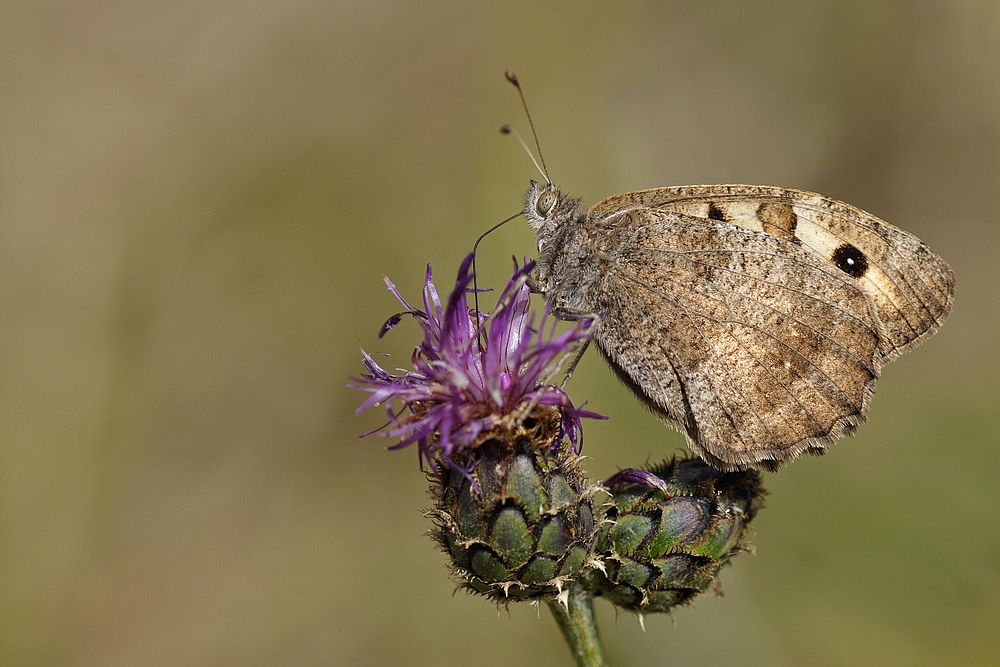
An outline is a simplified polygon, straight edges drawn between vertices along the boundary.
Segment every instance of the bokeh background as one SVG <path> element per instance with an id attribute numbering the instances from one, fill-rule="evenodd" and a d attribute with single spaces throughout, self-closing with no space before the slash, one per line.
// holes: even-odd
<path id="1" fill-rule="evenodd" d="M 408 321 L 379 341 L 376 329 L 398 307 L 381 282 L 383 272 L 415 299 L 428 261 L 446 287 L 477 234 L 518 209 L 533 168 L 517 144 L 497 131 L 507 121 L 527 130 L 515 91 L 502 77 L 510 67 L 523 81 L 553 179 L 589 204 L 613 193 L 668 184 L 748 182 L 810 189 L 858 205 L 920 236 L 954 266 L 958 285 L 954 313 L 936 337 L 885 369 L 868 424 L 821 459 L 801 460 L 768 477 L 769 505 L 756 521 L 756 556 L 744 555 L 722 574 L 726 595 L 639 624 L 597 601 L 609 657 L 614 665 L 992 665 L 1000 654 L 1000 298 L 1000 4 L 986 1 L 924 2 L 473 3 L 270 0 L 142 2 L 4 2 L 0 8 L 0 663 L 7 665 L 570 665 L 570 657 L 547 610 L 521 605 L 501 614 L 485 600 L 456 595 L 420 510 L 429 503 L 414 451 L 386 452 L 386 440 L 356 436 L 380 424 L 381 413 L 353 415 L 364 395 L 343 386 L 361 368 L 359 348 L 392 354 L 388 367 L 405 365 L 419 330 Z M 572 396 L 612 419 L 587 425 L 588 472 L 595 477 L 667 457 L 684 443 L 644 412 L 591 353 L 569 386 Z M 484 242 L 480 263 L 484 283 L 500 286 L 509 275 L 510 256 L 534 255 L 532 233 L 518 220 Z"/>

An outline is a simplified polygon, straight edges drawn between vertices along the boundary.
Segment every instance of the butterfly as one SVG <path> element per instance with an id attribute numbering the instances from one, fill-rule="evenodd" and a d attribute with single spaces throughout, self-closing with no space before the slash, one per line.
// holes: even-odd
<path id="1" fill-rule="evenodd" d="M 804 453 L 821 454 L 840 437 L 852 433 L 864 420 L 882 366 L 932 335 L 951 311 L 955 276 L 946 262 L 914 236 L 852 206 L 813 193 L 778 187 L 739 185 L 711 185 L 667 187 L 615 195 L 587 209 L 553 185 L 531 182 L 522 212 L 537 235 L 538 255 L 534 288 L 544 296 L 556 316 L 565 319 L 600 316 L 592 340 L 623 383 L 660 418 L 683 432 L 691 449 L 712 466 L 725 471 L 756 466 L 772 470 Z"/>

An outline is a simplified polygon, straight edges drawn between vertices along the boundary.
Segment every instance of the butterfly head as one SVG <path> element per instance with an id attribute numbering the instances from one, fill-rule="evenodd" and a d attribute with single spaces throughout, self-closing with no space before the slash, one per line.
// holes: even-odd
<path id="1" fill-rule="evenodd" d="M 566 223 L 572 221 L 582 222 L 586 215 L 580 205 L 580 200 L 567 197 L 552 183 L 540 184 L 532 179 L 525 197 L 524 215 L 530 227 L 537 232 L 540 252 L 559 228 Z"/>

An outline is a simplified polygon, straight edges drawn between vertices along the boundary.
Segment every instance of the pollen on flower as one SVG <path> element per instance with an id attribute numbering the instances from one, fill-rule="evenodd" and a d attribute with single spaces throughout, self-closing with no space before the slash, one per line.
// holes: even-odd
<path id="1" fill-rule="evenodd" d="M 380 336 L 400 322 L 402 315 L 412 315 L 423 329 L 424 337 L 411 356 L 412 369 L 395 376 L 380 367 L 368 353 L 363 352 L 367 372 L 348 385 L 372 394 L 358 409 L 357 413 L 384 403 L 389 418 L 386 424 L 372 433 L 400 439 L 391 449 L 397 449 L 418 443 L 421 459 L 437 471 L 439 464 L 467 474 L 475 467 L 475 456 L 466 455 L 486 441 L 491 432 L 522 427 L 532 411 L 540 407 L 554 408 L 560 416 L 561 432 L 553 446 L 566 437 L 577 454 L 583 446 L 581 418 L 604 418 L 597 414 L 575 407 L 565 391 L 551 383 L 570 353 L 578 349 L 592 334 L 593 321 L 583 320 L 562 333 L 556 333 L 556 319 L 546 310 L 536 331 L 529 310 L 530 291 L 526 283 L 535 263 L 517 266 L 492 313 L 486 314 L 470 309 L 467 297 L 472 279 L 472 254 L 462 262 L 455 285 L 444 304 L 440 299 L 428 264 L 425 280 L 422 309 L 412 307 L 385 276 L 387 287 L 406 309 L 383 324 Z"/>

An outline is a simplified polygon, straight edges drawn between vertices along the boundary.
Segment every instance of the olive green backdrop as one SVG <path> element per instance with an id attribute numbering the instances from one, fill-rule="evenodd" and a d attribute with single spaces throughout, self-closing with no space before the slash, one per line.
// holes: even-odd
<path id="1" fill-rule="evenodd" d="M 671 617 L 635 618 L 596 602 L 613 665 L 991 665 L 1000 653 L 1000 335 L 1000 7 L 994 2 L 537 3 L 251 1 L 245 2 L 6 2 L 0 10 L 0 663 L 14 665 L 570 665 L 569 655 L 547 610 L 520 605 L 500 614 L 485 600 L 452 594 L 442 556 L 425 536 L 426 487 L 413 451 L 386 452 L 386 440 L 356 436 L 380 424 L 381 414 L 353 415 L 364 395 L 343 386 L 361 368 L 359 348 L 392 354 L 388 368 L 405 365 L 419 329 L 407 321 L 379 342 L 376 329 L 398 307 L 381 282 L 383 272 L 416 299 L 426 263 L 432 263 L 445 290 L 477 234 L 518 209 L 534 169 L 519 147 L 497 129 L 510 121 L 529 134 L 515 91 L 501 76 L 512 68 L 523 81 L 553 180 L 589 204 L 617 192 L 670 184 L 747 182 L 811 189 L 852 203 L 918 235 L 953 264 L 958 282 L 954 313 L 934 339 L 886 368 L 866 426 L 820 459 L 801 460 L 768 477 L 769 505 L 756 521 L 756 556 L 744 555 L 723 573 L 725 598 L 706 597 Z M 596 477 L 672 455 L 684 442 L 641 409 L 591 353 L 568 389 L 611 420 L 587 425 L 588 471 Z M 532 234 L 518 220 L 486 240 L 480 257 L 484 283 L 502 285 L 513 256 L 534 255 Z"/>

